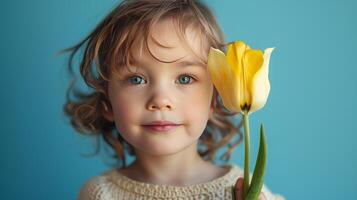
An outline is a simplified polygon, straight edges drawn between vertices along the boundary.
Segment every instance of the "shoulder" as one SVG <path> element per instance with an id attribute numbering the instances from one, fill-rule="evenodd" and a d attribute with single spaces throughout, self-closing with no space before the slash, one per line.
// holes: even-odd
<path id="1" fill-rule="evenodd" d="M 97 177 L 93 177 L 86 181 L 82 186 L 78 194 L 77 200 L 98 200 L 101 198 L 100 195 L 101 192 L 100 192 L 103 181 L 103 177 L 99 176 L 95 176 Z"/>
<path id="2" fill-rule="evenodd" d="M 268 200 L 285 200 L 285 196 L 284 198 L 281 194 L 274 193 L 270 190 L 266 184 L 263 184 L 262 191 L 265 195 L 267 199 Z M 237 176 L 236 181 L 239 177 L 243 177 L 244 175 L 244 169 L 242 168 L 238 165 L 232 164 L 232 172 L 233 170 L 235 175 L 236 174 Z M 250 181 L 252 178 L 252 173 L 250 173 Z"/>
<path id="3" fill-rule="evenodd" d="M 262 190 L 262 191 L 265 195 L 267 199 L 268 200 L 285 200 L 285 196 L 284 198 L 281 194 L 274 193 L 267 187 L 268 186 L 264 184 Z"/>
<path id="4" fill-rule="evenodd" d="M 107 192 L 110 185 L 109 186 L 110 180 L 110 176 L 113 170 L 109 170 L 98 176 L 95 176 L 91 178 L 86 181 L 85 182 L 80 189 L 79 194 L 78 192 L 77 200 L 96 200 L 105 199 L 104 196 Z"/>

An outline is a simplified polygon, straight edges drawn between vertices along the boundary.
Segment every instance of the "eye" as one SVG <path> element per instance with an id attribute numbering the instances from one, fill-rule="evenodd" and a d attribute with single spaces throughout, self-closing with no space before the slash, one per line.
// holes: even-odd
<path id="1" fill-rule="evenodd" d="M 189 84 L 190 82 L 190 80 L 195 79 L 193 77 L 185 74 L 185 75 L 180 76 L 179 78 L 179 82 L 182 84 Z"/>
<path id="2" fill-rule="evenodd" d="M 131 83 L 137 85 L 135 84 L 145 83 L 144 79 L 141 77 L 136 75 L 134 76 L 129 77 L 129 80 L 127 80 Z"/>

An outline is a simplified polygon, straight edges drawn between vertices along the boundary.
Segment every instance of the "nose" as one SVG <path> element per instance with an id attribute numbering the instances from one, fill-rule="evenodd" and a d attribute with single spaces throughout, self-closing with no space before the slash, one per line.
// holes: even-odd
<path id="1" fill-rule="evenodd" d="M 148 102 L 147 107 L 147 109 L 151 111 L 160 110 L 170 110 L 174 109 L 173 103 L 168 96 L 168 94 L 166 93 L 161 92 L 160 94 L 159 92 L 154 94 L 153 94 Z"/>

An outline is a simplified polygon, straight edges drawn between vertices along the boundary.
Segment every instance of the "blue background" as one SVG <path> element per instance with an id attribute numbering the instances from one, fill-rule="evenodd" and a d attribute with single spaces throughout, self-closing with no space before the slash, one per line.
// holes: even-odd
<path id="1" fill-rule="evenodd" d="M 252 163 L 255 163 L 258 145 L 258 128 L 261 121 L 265 123 L 268 144 L 268 164 L 265 184 L 274 192 L 282 194 L 288 199 L 357 199 L 356 181 L 357 175 L 357 131 L 356 127 L 357 71 L 355 50 L 357 43 L 357 2 L 350 0 L 299 0 L 232 1 L 206 0 L 208 6 L 212 8 L 229 42 L 238 39 L 245 41 L 254 48 L 263 49 L 276 46 L 271 58 L 270 69 L 271 92 L 265 108 L 250 116 Z M 65 63 L 66 56 L 56 57 L 55 52 L 79 41 L 94 27 L 117 2 L 113 0 L 66 0 L 58 1 L 38 0 L 26 1 L 4 1 L 0 2 L 1 45 L 1 75 L 0 82 L 1 90 L 0 107 L 1 129 L 0 150 L 1 154 L 0 187 L 0 199 L 75 199 L 80 188 L 86 180 L 108 169 L 113 162 L 107 155 L 108 148 L 95 157 L 84 157 L 80 154 L 93 152 L 95 140 L 78 135 L 70 126 L 62 111 L 68 80 Z M 243 166 L 243 145 L 235 149 L 233 162 Z"/>

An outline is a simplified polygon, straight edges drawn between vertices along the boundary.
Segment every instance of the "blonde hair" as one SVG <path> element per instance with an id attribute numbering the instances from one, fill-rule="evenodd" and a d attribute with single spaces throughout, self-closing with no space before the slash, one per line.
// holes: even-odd
<path id="1" fill-rule="evenodd" d="M 91 135 L 102 136 L 104 140 L 115 152 L 114 158 L 121 162 L 122 166 L 126 167 L 125 149 L 130 155 L 135 156 L 132 146 L 122 138 L 115 126 L 114 122 L 108 121 L 102 114 L 110 109 L 107 91 L 108 82 L 111 75 L 118 72 L 119 66 L 129 66 L 133 58 L 129 53 L 135 39 L 142 39 L 141 43 L 147 46 L 147 39 L 152 26 L 160 20 L 167 17 L 171 17 L 178 28 L 180 37 L 188 48 L 184 32 L 190 24 L 200 33 L 202 40 L 207 43 L 205 52 L 208 56 L 209 46 L 223 50 L 226 46 L 223 35 L 212 13 L 205 5 L 198 1 L 188 0 L 124 0 L 105 17 L 90 34 L 77 44 L 58 53 L 70 52 L 68 63 L 69 71 L 73 79 L 67 90 L 67 101 L 64 106 L 64 112 L 70 118 L 72 126 L 80 133 Z M 219 158 L 226 162 L 230 160 L 231 152 L 241 143 L 243 135 L 240 131 L 242 121 L 236 126 L 228 118 L 237 114 L 227 111 L 224 107 L 216 89 L 214 89 L 212 102 L 213 114 L 210 118 L 205 129 L 198 142 L 198 153 L 203 159 L 214 162 L 217 151 L 221 148 L 227 146 L 228 150 Z M 74 88 L 76 80 L 73 70 L 72 62 L 75 55 L 83 45 L 85 54 L 81 58 L 80 73 L 85 82 L 93 91 L 88 94 Z M 201 58 L 192 51 L 194 55 L 198 57 L 203 64 L 207 65 L 207 60 Z M 239 139 L 232 143 L 234 135 L 239 135 Z M 77 101 L 71 99 L 71 94 L 75 96 Z M 97 147 L 96 152 L 98 152 L 99 139 Z"/>

